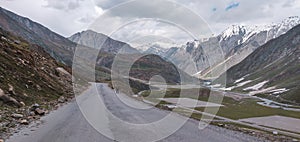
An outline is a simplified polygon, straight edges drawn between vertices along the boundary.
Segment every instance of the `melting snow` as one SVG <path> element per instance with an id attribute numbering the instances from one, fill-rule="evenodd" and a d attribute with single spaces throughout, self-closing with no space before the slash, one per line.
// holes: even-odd
<path id="1" fill-rule="evenodd" d="M 275 87 L 269 87 L 269 88 L 258 90 L 249 92 L 249 95 L 253 95 L 261 93 L 265 93 L 273 89 L 275 89 Z"/>
<path id="2" fill-rule="evenodd" d="M 237 80 L 233 83 L 238 83 L 244 80 L 246 78 L 241 78 Z"/>
<path id="3" fill-rule="evenodd" d="M 274 94 L 272 95 L 281 94 L 285 92 L 289 91 L 289 89 L 283 88 L 279 89 L 277 89 L 269 91 L 269 93 L 270 93 Z"/>
<path id="4" fill-rule="evenodd" d="M 230 91 L 236 87 L 234 86 L 232 87 L 226 88 L 222 87 L 224 88 L 218 88 L 221 90 L 226 91 Z"/>
<path id="5" fill-rule="evenodd" d="M 222 87 L 221 86 L 221 84 L 215 84 L 213 85 L 209 86 L 212 88 Z"/>
<path id="6" fill-rule="evenodd" d="M 253 81 L 251 80 L 247 80 L 249 81 L 240 82 L 242 83 L 237 84 L 237 87 L 240 87 L 245 85 Z"/>
<path id="7" fill-rule="evenodd" d="M 264 86 L 268 81 L 264 81 L 262 82 L 257 84 L 253 86 L 245 88 L 246 89 L 242 89 L 245 91 L 250 90 L 258 90 Z"/>
<path id="8" fill-rule="evenodd" d="M 202 73 L 202 71 L 200 71 L 196 73 L 192 76 L 195 76 Z"/>
<path id="9" fill-rule="evenodd" d="M 226 88 L 224 87 L 218 89 L 225 91 L 230 91 L 238 87 L 244 86 L 245 85 L 253 81 L 251 80 L 247 80 L 249 81 L 245 81 L 240 83 L 235 86 L 233 86 Z M 243 78 L 239 79 L 235 81 L 237 83 L 245 79 Z"/>

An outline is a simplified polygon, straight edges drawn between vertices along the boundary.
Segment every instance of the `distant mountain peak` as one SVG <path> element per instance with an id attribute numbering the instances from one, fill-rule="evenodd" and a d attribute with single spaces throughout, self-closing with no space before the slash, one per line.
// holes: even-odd
<path id="1" fill-rule="evenodd" d="M 191 41 L 182 46 L 176 50 L 172 50 L 172 52 L 167 52 L 167 57 L 169 57 L 171 61 L 173 61 L 180 66 L 183 70 L 187 71 L 192 70 L 188 67 L 194 66 L 186 62 L 186 58 L 192 58 L 198 67 L 196 72 L 191 72 L 194 74 L 200 71 L 203 71 L 201 77 L 206 77 L 209 73 L 214 71 L 219 73 L 224 72 L 218 68 L 226 63 L 228 68 L 240 62 L 250 54 L 256 49 L 263 45 L 268 41 L 272 39 L 276 38 L 284 34 L 289 30 L 294 27 L 300 24 L 300 18 L 297 16 L 291 16 L 279 22 L 267 24 L 259 25 L 249 25 L 239 24 L 231 25 L 218 35 L 213 36 L 209 38 Z M 216 58 L 209 60 L 206 55 L 210 55 Z M 219 55 L 218 52 L 222 48 L 223 55 Z M 228 59 L 224 63 L 224 58 Z"/>
<path id="2" fill-rule="evenodd" d="M 226 30 L 221 33 L 223 34 L 221 34 L 223 39 L 226 39 L 231 37 L 235 35 L 239 35 L 243 34 L 244 35 L 247 31 L 248 28 L 246 26 L 240 25 L 231 25 L 231 26 L 226 29 Z"/>
<path id="3" fill-rule="evenodd" d="M 287 18 L 283 21 L 290 20 L 300 20 L 300 17 L 298 16 L 291 16 Z"/>
<path id="4" fill-rule="evenodd" d="M 147 52 L 148 49 L 153 50 L 151 49 L 156 48 L 158 52 L 162 52 L 166 51 L 171 48 L 173 47 L 177 47 L 181 46 L 180 44 L 172 42 L 156 41 L 158 42 L 147 42 L 143 44 L 133 44 L 133 47 L 137 49 L 142 52 Z M 158 54 L 156 55 L 158 55 L 162 54 L 160 53 Z M 154 52 L 153 54 L 155 54 Z"/>
<path id="5" fill-rule="evenodd" d="M 87 30 L 85 31 L 79 32 L 75 34 L 68 38 L 70 40 L 78 44 L 93 48 L 97 49 L 101 49 L 101 51 L 107 52 L 109 53 L 116 54 L 120 51 L 128 53 L 138 53 L 138 51 L 126 43 L 116 40 L 115 40 L 104 34 L 96 32 L 92 30 Z"/>
<path id="6" fill-rule="evenodd" d="M 285 26 L 289 26 L 289 25 L 293 27 L 299 24 L 300 22 L 300 17 L 298 16 L 291 16 L 285 19 L 281 22 L 276 25 Z"/>
<path id="7" fill-rule="evenodd" d="M 68 38 L 71 38 L 75 36 L 84 36 L 82 35 L 89 36 L 87 35 L 94 36 L 102 36 L 104 39 L 104 37 L 108 38 L 108 36 L 104 34 L 96 32 L 92 30 L 88 29 L 89 30 L 86 30 L 79 32 L 76 33 L 70 37 Z"/>

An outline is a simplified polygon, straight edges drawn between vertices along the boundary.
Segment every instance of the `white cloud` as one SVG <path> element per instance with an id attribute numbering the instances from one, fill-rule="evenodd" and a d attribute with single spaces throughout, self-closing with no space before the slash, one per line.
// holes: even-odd
<path id="1" fill-rule="evenodd" d="M 299 15 L 300 11 L 300 0 L 274 0 L 270 1 L 254 0 L 205 0 L 171 0 L 182 5 L 183 7 L 172 5 L 165 5 L 157 0 L 148 1 L 144 0 L 139 0 L 133 5 L 128 5 L 122 8 L 122 3 L 130 1 L 128 0 L 42 0 L 28 0 L 24 1 L 12 0 L 1 0 L 0 5 L 12 11 L 22 15 L 28 17 L 65 36 L 69 36 L 74 33 L 87 29 L 101 13 L 104 19 L 98 19 L 101 23 L 96 29 L 101 32 L 108 34 L 113 31 L 132 20 L 136 20 L 140 18 L 153 18 L 157 17 L 161 19 L 166 19 L 187 28 L 187 30 L 199 33 L 196 36 L 210 35 L 205 22 L 209 25 L 214 33 L 219 33 L 232 24 L 262 24 L 278 22 L 289 16 Z M 174 39 L 181 40 L 191 40 L 175 26 L 162 23 L 155 21 L 143 23 L 144 22 L 130 24 L 117 31 L 121 35 L 114 34 L 115 37 L 124 40 L 133 39 L 129 36 L 143 36 L 147 35 L 163 36 Z M 239 3 L 238 7 L 226 12 L 226 7 L 234 3 Z M 186 8 L 190 9 L 205 20 L 204 22 L 197 18 Z M 110 12 L 109 9 L 121 4 L 121 8 Z M 23 5 L 28 5 L 29 2 L 31 7 Z M 91 26 L 95 28 L 95 24 Z"/>
<path id="2" fill-rule="evenodd" d="M 285 3 L 284 2 L 282 6 L 285 7 L 294 7 L 296 3 L 296 0 L 286 0 Z"/>
<path id="3" fill-rule="evenodd" d="M 156 38 L 158 40 L 164 38 L 174 42 L 185 43 L 187 38 L 188 39 L 192 39 L 193 37 L 181 29 L 173 25 L 169 25 L 168 23 L 162 23 L 157 21 L 147 20 L 140 20 L 142 21 L 137 21 L 128 25 L 125 26 L 114 32 L 111 36 L 116 39 L 117 39 L 133 44 L 135 44 L 131 42 L 135 42 L 138 38 L 139 39 L 146 37 Z"/>
<path id="4" fill-rule="evenodd" d="M 51 4 L 48 2 L 53 0 L 44 1 L 46 0 L 25 0 L 27 1 L 12 0 L 8 1 L 2 0 L 0 4 L 2 7 L 7 9 L 18 14 L 29 18 L 35 21 L 64 36 L 67 37 L 79 31 L 85 30 L 90 24 L 92 22 L 101 14 L 101 8 L 97 7 L 97 12 L 93 2 L 89 0 L 70 0 L 65 3 L 57 2 L 59 3 L 54 3 L 61 0 L 54 0 Z M 70 6 L 77 1 L 79 5 L 75 6 L 77 5 Z M 30 2 L 30 6 L 23 6 L 28 4 Z"/>
<path id="5" fill-rule="evenodd" d="M 80 8 L 80 2 L 85 1 L 83 0 L 44 0 L 48 3 L 44 6 L 47 7 L 61 10 L 65 10 L 67 11 L 77 9 L 79 6 Z"/>
<path id="6" fill-rule="evenodd" d="M 115 6 L 123 3 L 126 2 L 131 1 L 129 0 L 93 0 L 95 4 L 99 7 L 100 7 L 104 9 L 108 9 Z"/>

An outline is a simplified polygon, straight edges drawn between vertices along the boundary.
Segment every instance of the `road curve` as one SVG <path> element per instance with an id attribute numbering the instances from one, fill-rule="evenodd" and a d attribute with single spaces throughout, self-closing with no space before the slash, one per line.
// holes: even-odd
<path id="1" fill-rule="evenodd" d="M 83 115 L 78 104 L 82 107 L 85 106 L 89 106 L 96 101 L 91 97 L 99 95 L 91 88 L 86 91 L 75 101 L 68 104 L 49 114 L 41 119 L 41 124 L 37 123 L 32 124 L 27 128 L 25 128 L 8 139 L 7 142 L 111 142 L 115 141 L 126 142 L 128 141 L 133 142 L 141 142 L 151 140 L 147 136 L 159 135 L 158 132 L 150 129 L 141 129 L 137 131 L 135 128 L 124 125 L 108 116 L 108 118 L 101 122 L 101 127 L 105 129 L 105 133 L 110 135 L 111 139 L 103 135 L 96 130 L 97 128 L 90 125 L 86 119 L 86 115 Z M 149 108 L 149 106 L 140 102 L 134 100 L 128 97 L 123 96 L 126 100 L 126 102 L 130 102 L 136 106 L 144 107 L 149 109 L 137 109 L 122 103 L 118 96 L 121 94 L 116 94 L 105 84 L 96 84 L 98 91 L 106 107 L 112 115 L 125 122 L 139 124 L 146 124 L 155 122 L 167 116 L 170 113 L 156 108 Z M 262 141 L 257 138 L 238 132 L 214 126 L 209 126 L 202 130 L 198 129 L 199 122 L 195 120 L 189 119 L 181 128 L 171 135 L 158 141 L 165 142 L 182 142 L 180 141 L 189 142 L 221 142 Z M 178 115 L 173 115 L 174 118 L 179 120 L 185 117 Z"/>

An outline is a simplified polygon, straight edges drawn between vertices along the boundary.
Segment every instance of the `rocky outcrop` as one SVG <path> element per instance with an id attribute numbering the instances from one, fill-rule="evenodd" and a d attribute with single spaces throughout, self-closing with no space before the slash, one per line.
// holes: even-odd
<path id="1" fill-rule="evenodd" d="M 0 90 L 0 101 L 2 101 L 6 104 L 10 104 L 14 106 L 21 107 L 24 105 L 19 102 L 14 98 L 4 93 L 4 92 L 1 88 Z"/>

